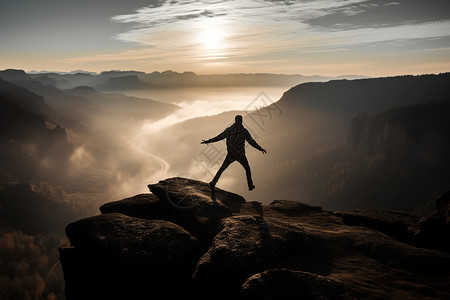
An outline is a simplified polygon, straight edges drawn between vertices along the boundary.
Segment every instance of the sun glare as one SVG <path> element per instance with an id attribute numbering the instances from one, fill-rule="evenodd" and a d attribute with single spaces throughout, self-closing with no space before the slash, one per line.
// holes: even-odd
<path id="1" fill-rule="evenodd" d="M 199 25 L 197 39 L 201 56 L 204 59 L 220 59 L 226 57 L 226 50 L 229 46 L 227 43 L 227 38 L 229 35 L 226 25 L 217 18 L 209 18 L 202 21 Z"/>
<path id="2" fill-rule="evenodd" d="M 223 48 L 223 33 L 219 28 L 215 27 L 210 27 L 208 28 L 204 28 L 200 34 L 200 41 L 203 49 L 208 50 L 217 50 Z"/>

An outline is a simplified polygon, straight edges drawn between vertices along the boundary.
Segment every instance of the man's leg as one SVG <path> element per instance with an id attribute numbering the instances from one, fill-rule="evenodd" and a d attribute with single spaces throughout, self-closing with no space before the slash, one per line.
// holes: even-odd
<path id="1" fill-rule="evenodd" d="M 219 179 L 221 175 L 230 164 L 236 160 L 235 158 L 230 155 L 227 155 L 223 163 L 217 172 L 214 178 L 213 179 L 210 183 L 211 188 L 213 188 L 215 186 Z"/>
<path id="2" fill-rule="evenodd" d="M 249 190 L 253 190 L 255 187 L 253 184 L 253 182 L 251 176 L 251 172 L 249 164 L 247 159 L 245 155 L 244 155 L 238 159 L 238 161 L 244 168 L 246 172 L 247 181 L 249 189 Z"/>

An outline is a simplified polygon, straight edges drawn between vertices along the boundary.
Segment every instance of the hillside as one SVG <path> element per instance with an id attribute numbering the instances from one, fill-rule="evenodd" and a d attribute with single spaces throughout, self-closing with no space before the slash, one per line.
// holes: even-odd
<path id="1" fill-rule="evenodd" d="M 285 92 L 283 96 L 277 104 L 282 107 L 288 109 L 293 109 L 308 108 L 323 112 L 329 112 L 351 118 L 360 113 L 364 113 L 373 114 L 394 108 L 427 101 L 433 101 L 446 100 L 449 98 L 450 90 L 448 83 L 450 80 L 450 73 L 443 73 L 436 75 L 402 76 L 351 80 L 334 80 L 326 82 L 313 82 L 301 84 Z"/>
<path id="2" fill-rule="evenodd" d="M 207 183 L 183 178 L 170 178 L 148 186 L 151 194 L 142 194 L 100 206 L 101 214 L 76 221 L 65 227 L 70 244 L 60 249 L 66 284 L 66 296 L 68 300 L 88 297 L 98 299 L 114 299 L 151 297 L 163 294 L 167 297 L 193 297 L 200 299 L 280 299 L 295 297 L 306 299 L 442 299 L 450 297 L 450 290 L 448 286 L 450 259 L 448 243 L 440 245 L 440 251 L 427 249 L 436 245 L 429 242 L 444 239 L 449 235 L 449 192 L 436 201 L 435 215 L 420 220 L 412 216 L 390 211 L 329 212 L 318 207 L 287 200 L 276 200 L 267 205 L 245 199 L 239 195 L 219 189 L 211 191 Z M 434 227 L 423 227 L 434 218 Z"/>
<path id="3" fill-rule="evenodd" d="M 51 124 L 52 120 L 47 117 L 48 113 L 55 115 L 54 111 L 45 103 L 43 98 L 27 90 L 0 79 L 0 135 L 2 147 L 1 156 L 2 163 L 1 174 L 1 186 L 12 180 L 45 179 L 50 175 L 62 178 L 70 156 L 74 147 L 68 142 L 65 129 L 56 124 Z M 42 164 L 45 159 L 46 163 Z"/>

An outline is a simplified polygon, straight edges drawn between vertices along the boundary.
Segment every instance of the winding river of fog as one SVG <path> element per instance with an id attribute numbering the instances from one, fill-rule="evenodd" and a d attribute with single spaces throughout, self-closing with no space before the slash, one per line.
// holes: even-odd
<path id="1" fill-rule="evenodd" d="M 163 129 L 180 122 L 193 118 L 219 114 L 226 111 L 239 110 L 246 110 L 251 103 L 263 92 L 269 98 L 269 102 L 275 102 L 279 100 L 283 94 L 290 87 L 274 87 L 261 89 L 261 87 L 250 87 L 244 88 L 238 87 L 236 88 L 216 88 L 182 89 L 174 91 L 150 92 L 144 92 L 136 91 L 127 93 L 128 95 L 155 100 L 166 103 L 171 103 L 181 107 L 178 111 L 162 119 L 153 122 L 147 121 L 137 130 L 130 141 L 130 145 L 139 156 L 146 159 L 148 164 L 155 167 L 147 172 L 145 177 L 141 182 L 127 183 L 122 187 L 122 191 L 133 192 L 148 192 L 144 183 L 155 182 L 168 177 L 177 176 L 192 177 L 188 169 L 184 173 L 179 170 L 171 170 L 171 162 L 162 157 L 157 155 L 150 150 L 155 145 L 154 135 Z M 200 180 L 205 178 L 195 178 Z"/>

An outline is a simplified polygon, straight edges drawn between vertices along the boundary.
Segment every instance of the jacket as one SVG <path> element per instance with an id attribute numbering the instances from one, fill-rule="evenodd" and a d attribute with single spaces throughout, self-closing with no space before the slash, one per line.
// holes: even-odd
<path id="1" fill-rule="evenodd" d="M 226 139 L 226 142 L 228 154 L 230 154 L 236 157 L 240 157 L 245 155 L 245 140 L 252 146 L 257 149 L 261 151 L 263 150 L 261 146 L 253 139 L 247 129 L 240 123 L 235 123 L 227 128 L 221 133 L 217 136 L 206 141 L 209 143 L 218 141 Z"/>

